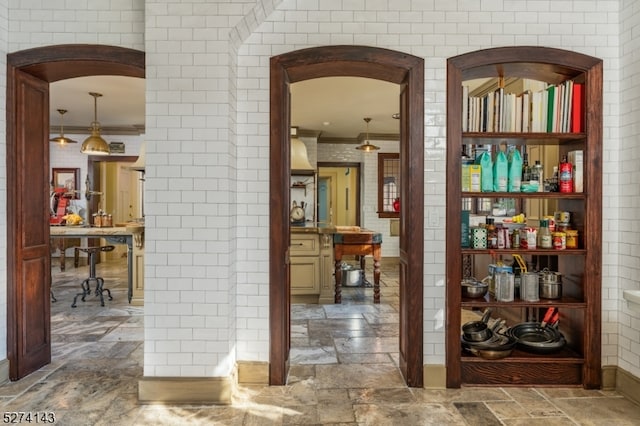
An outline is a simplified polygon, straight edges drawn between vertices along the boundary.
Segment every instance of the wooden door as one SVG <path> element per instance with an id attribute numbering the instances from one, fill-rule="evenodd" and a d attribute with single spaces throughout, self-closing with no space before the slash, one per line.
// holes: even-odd
<path id="1" fill-rule="evenodd" d="M 16 107 L 9 119 L 18 131 L 7 137 L 14 137 L 17 143 L 7 153 L 7 174 L 9 182 L 14 182 L 14 186 L 9 186 L 7 193 L 7 208 L 13 210 L 14 214 L 8 216 L 7 230 L 9 247 L 13 250 L 7 250 L 8 263 L 15 266 L 7 270 L 9 284 L 7 305 L 8 313 L 8 358 L 10 362 L 10 378 L 15 381 L 49 363 L 51 359 L 50 332 L 50 288 L 51 284 L 49 236 L 49 193 L 48 189 L 49 151 L 49 110 L 48 83 L 16 69 L 13 86 L 8 88 L 9 93 L 15 100 Z"/>
<path id="2" fill-rule="evenodd" d="M 415 112 L 410 111 L 416 107 L 414 98 L 419 88 L 411 86 L 416 79 L 422 80 L 422 73 L 418 71 L 418 75 L 411 79 L 407 78 L 400 84 L 400 115 L 404 118 L 400 120 L 400 201 L 399 276 L 400 309 L 399 326 L 399 366 L 408 386 L 415 387 L 423 387 L 423 375 L 422 368 L 423 358 L 422 343 L 418 346 L 415 342 L 422 342 L 423 334 L 423 256 L 422 243 L 423 239 L 424 185 L 423 173 L 424 165 L 423 143 L 407 144 L 408 140 L 421 141 L 423 133 L 423 120 L 415 119 Z M 414 117 L 411 121 L 404 117 Z"/>

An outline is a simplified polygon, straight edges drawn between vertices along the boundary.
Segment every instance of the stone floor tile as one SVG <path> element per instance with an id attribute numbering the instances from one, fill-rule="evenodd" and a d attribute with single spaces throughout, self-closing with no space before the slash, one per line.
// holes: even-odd
<path id="1" fill-rule="evenodd" d="M 324 305 L 293 304 L 291 309 L 292 327 L 289 377 L 285 386 L 239 386 L 234 391 L 231 405 L 142 405 L 137 400 L 138 380 L 143 376 L 143 355 L 144 307 L 129 305 L 126 296 L 126 262 L 102 262 L 99 267 L 115 299 L 102 306 L 91 297 L 74 309 L 69 306 L 88 269 L 68 267 L 64 273 L 52 267 L 53 286 L 58 302 L 52 303 L 52 363 L 18 382 L 0 384 L 0 405 L 4 411 L 53 411 L 59 424 L 72 425 L 189 425 L 262 426 L 293 424 L 368 425 L 507 425 L 511 426 L 618 425 L 640 425 L 640 407 L 614 391 L 585 390 L 578 388 L 522 388 L 466 387 L 459 389 L 429 389 L 407 388 L 399 370 L 398 335 L 398 268 L 385 267 L 381 276 L 382 303 L 373 305 L 371 287 L 343 288 L 343 303 Z"/>

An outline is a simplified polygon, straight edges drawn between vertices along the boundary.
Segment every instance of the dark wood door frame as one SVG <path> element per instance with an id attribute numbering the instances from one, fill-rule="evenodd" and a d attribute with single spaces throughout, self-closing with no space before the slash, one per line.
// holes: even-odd
<path id="1" fill-rule="evenodd" d="M 31 340 L 31 334 L 44 332 L 50 334 L 48 288 L 41 288 L 36 292 L 27 290 L 50 285 L 50 268 L 42 268 L 39 276 L 32 272 L 25 279 L 23 254 L 25 229 L 39 229 L 45 227 L 43 240 L 48 245 L 48 226 L 43 225 L 47 204 L 28 202 L 34 195 L 26 186 L 20 171 L 38 169 L 33 175 L 40 177 L 42 194 L 49 194 L 49 161 L 47 156 L 31 158 L 27 165 L 22 153 L 27 152 L 39 143 L 45 144 L 48 153 L 48 114 L 41 116 L 26 111 L 19 95 L 17 81 L 25 76 L 43 83 L 45 94 L 37 107 L 49 112 L 48 97 L 48 84 L 57 81 L 77 77 L 96 75 L 116 75 L 145 78 L 145 52 L 115 46 L 74 44 L 41 47 L 10 53 L 7 57 L 7 93 L 6 100 L 7 140 L 6 144 L 7 172 L 7 206 L 28 206 L 28 208 L 7 208 L 7 355 L 9 362 L 9 372 L 11 380 L 16 380 L 39 368 L 37 364 L 25 365 L 24 345 Z M 43 307 L 39 312 L 33 312 L 41 322 L 33 329 L 27 326 L 24 317 L 24 308 L 33 305 Z M 27 131 L 36 119 L 39 126 L 46 129 L 40 142 L 37 137 L 24 138 Z M 44 365 L 50 362 L 50 339 L 47 345 L 43 345 L 43 355 L 38 362 Z M 32 182 L 32 186 L 38 187 L 38 182 Z"/>
<path id="2" fill-rule="evenodd" d="M 401 52 L 365 46 L 327 46 L 300 50 L 272 57 L 270 64 L 270 267 L 269 275 L 270 329 L 270 385 L 284 385 L 287 379 L 290 344 L 290 304 L 288 255 L 290 230 L 288 217 L 290 168 L 290 99 L 289 84 L 319 77 L 343 76 L 365 77 L 401 84 L 400 108 L 401 116 L 400 162 L 405 171 L 401 197 L 402 201 L 400 235 L 400 369 L 408 385 L 414 387 L 423 387 L 423 268 L 424 169 L 424 60 Z"/>

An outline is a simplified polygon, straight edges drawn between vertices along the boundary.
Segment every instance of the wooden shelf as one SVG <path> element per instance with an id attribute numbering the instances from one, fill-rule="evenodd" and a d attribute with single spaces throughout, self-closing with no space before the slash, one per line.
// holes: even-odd
<path id="1" fill-rule="evenodd" d="M 461 192 L 461 198 L 503 198 L 526 199 L 573 199 L 578 200 L 585 199 L 588 195 L 585 193 L 571 193 L 549 192 Z"/>
<path id="2" fill-rule="evenodd" d="M 536 354 L 522 350 L 516 347 L 508 357 L 497 360 L 487 360 L 472 354 L 463 349 L 462 356 L 463 362 L 478 362 L 482 363 L 493 362 L 500 362 L 504 363 L 515 362 L 550 362 L 554 363 L 558 362 L 571 363 L 582 363 L 585 359 L 574 350 L 567 346 L 566 346 L 557 352 L 546 354 Z"/>
<path id="3" fill-rule="evenodd" d="M 527 46 L 486 49 L 457 56 L 447 61 L 447 171 L 446 278 L 447 319 L 446 345 L 447 386 L 456 388 L 465 385 L 508 386 L 546 385 L 551 386 L 581 386 L 585 388 L 599 388 L 601 384 L 602 179 L 602 60 L 578 53 L 559 49 Z M 531 79 L 557 85 L 569 79 L 584 84 L 583 133 L 462 132 L 462 112 L 463 82 L 477 78 Z M 493 145 L 493 149 L 504 144 L 520 147 L 556 147 L 560 156 L 577 149 L 584 151 L 584 193 L 519 192 L 515 193 L 493 192 L 461 192 L 461 176 L 462 160 L 460 152 L 462 145 Z M 525 208 L 528 200 L 538 200 L 542 203 L 553 202 L 560 211 L 572 211 L 573 226 L 580 231 L 580 249 L 555 250 L 551 249 L 474 249 L 461 247 L 461 205 L 464 198 L 517 199 L 516 208 Z M 461 310 L 492 307 L 504 314 L 513 314 L 510 325 L 520 320 L 528 308 L 543 310 L 551 306 L 559 307 L 565 314 L 560 323 L 571 345 L 556 353 L 543 355 L 528 353 L 517 349 L 508 357 L 498 360 L 485 360 L 464 351 L 460 344 Z M 549 259 L 568 280 L 568 290 L 562 298 L 528 302 L 517 299 L 512 302 L 499 302 L 489 295 L 482 299 L 462 298 L 460 286 L 464 265 L 485 262 L 488 256 L 513 254 Z"/>
<path id="4" fill-rule="evenodd" d="M 518 254 L 523 255 L 559 256 L 579 255 L 583 255 L 587 254 L 587 250 L 583 249 L 565 249 L 561 250 L 555 249 L 479 249 L 465 248 L 460 250 L 460 254 L 473 255 L 480 255 L 482 254 L 495 256 L 496 255 Z"/>
<path id="5" fill-rule="evenodd" d="M 587 304 L 581 299 L 570 297 L 564 297 L 557 299 L 541 299 L 535 302 L 521 300 L 517 298 L 510 302 L 501 302 L 496 300 L 494 296 L 488 294 L 483 298 L 462 298 L 460 305 L 463 308 L 481 308 L 483 309 L 487 307 L 523 307 L 546 308 L 554 306 L 556 307 L 577 308 L 583 309 L 587 307 Z"/>
<path id="6" fill-rule="evenodd" d="M 483 132 L 466 132 L 462 133 L 462 144 L 495 144 L 497 145 L 506 143 L 514 145 L 524 145 L 528 144 L 545 145 L 554 145 L 571 144 L 585 139 L 586 135 L 583 133 L 524 133 L 513 132 L 505 133 Z"/>

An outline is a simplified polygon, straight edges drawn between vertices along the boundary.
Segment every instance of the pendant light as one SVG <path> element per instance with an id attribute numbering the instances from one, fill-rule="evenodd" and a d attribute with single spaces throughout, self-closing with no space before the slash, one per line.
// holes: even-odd
<path id="1" fill-rule="evenodd" d="M 50 142 L 55 142 L 61 144 L 59 145 L 64 145 L 70 143 L 77 143 L 77 141 L 71 139 L 64 136 L 64 122 L 63 124 L 64 118 L 63 119 L 64 115 L 67 111 L 66 109 L 57 109 L 58 113 L 61 115 L 60 136 L 56 137 L 50 139 Z"/>
<path id="2" fill-rule="evenodd" d="M 370 144 L 369 137 L 369 123 L 371 120 L 371 118 L 367 117 L 363 120 L 367 123 L 366 138 L 365 143 L 355 148 L 357 149 L 366 152 L 370 152 L 381 149 L 380 148 L 380 147 Z"/>
<path id="3" fill-rule="evenodd" d="M 94 92 L 89 92 L 90 95 L 94 97 L 94 120 L 91 124 L 91 135 L 82 143 L 81 152 L 86 154 L 101 155 L 109 155 L 110 151 L 108 143 L 100 136 L 100 124 L 97 118 L 97 98 L 102 96 L 102 94 Z"/>

